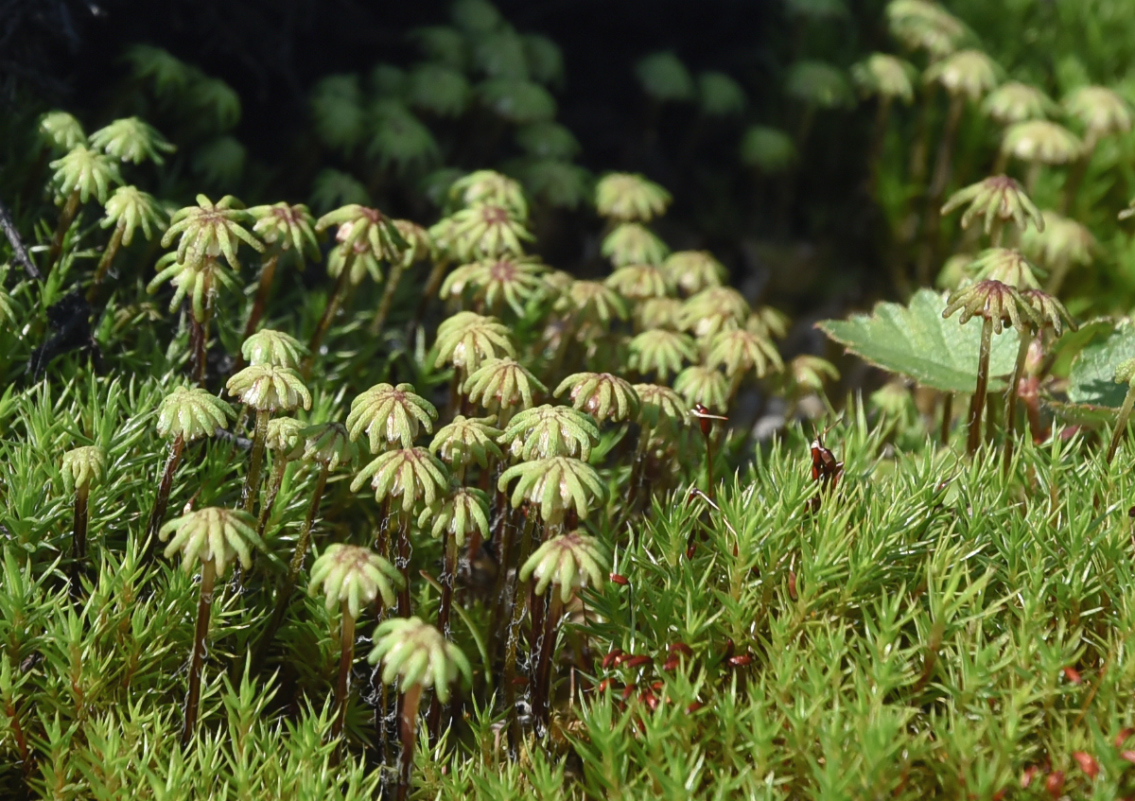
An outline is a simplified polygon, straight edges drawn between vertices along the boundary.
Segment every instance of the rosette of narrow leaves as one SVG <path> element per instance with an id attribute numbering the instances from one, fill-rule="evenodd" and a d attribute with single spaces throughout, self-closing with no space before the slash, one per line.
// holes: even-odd
<path id="1" fill-rule="evenodd" d="M 305 409 L 310 409 L 312 397 L 299 373 L 294 369 L 266 363 L 250 365 L 231 377 L 226 384 L 226 390 L 231 395 L 240 398 L 242 402 L 259 412 L 292 411 L 301 406 Z"/>
<path id="2" fill-rule="evenodd" d="M 450 493 L 438 507 L 428 507 L 422 510 L 417 523 L 421 529 L 428 530 L 434 538 L 451 538 L 457 547 L 462 547 L 469 535 L 475 532 L 483 539 L 489 536 L 489 503 L 487 494 L 480 489 L 458 486 Z"/>
<path id="3" fill-rule="evenodd" d="M 206 195 L 200 194 L 196 198 L 198 205 L 183 208 L 173 214 L 171 224 L 162 239 L 162 247 L 169 247 L 176 237 L 178 241 L 176 260 L 182 265 L 195 268 L 207 260 L 223 254 L 229 266 L 234 270 L 239 269 L 240 263 L 236 254 L 239 243 L 243 242 L 258 252 L 264 252 L 264 245 L 243 226 L 252 219 L 247 211 L 241 208 L 238 200 L 229 194 L 214 204 Z"/>
<path id="4" fill-rule="evenodd" d="M 510 497 L 510 504 L 515 508 L 526 502 L 539 508 L 541 518 L 548 527 L 562 524 L 567 513 L 572 510 L 580 520 L 586 519 L 594 503 L 603 503 L 606 498 L 606 488 L 595 469 L 580 459 L 563 456 L 555 456 L 521 463 L 508 468 L 501 474 L 497 486 L 499 491 L 505 492 L 512 481 L 517 480 Z"/>
<path id="5" fill-rule="evenodd" d="M 557 301 L 555 307 L 556 312 L 570 314 L 580 323 L 586 323 L 606 328 L 614 319 L 626 320 L 628 316 L 627 302 L 615 291 L 601 282 L 591 281 L 573 281 L 568 287 L 566 292 Z"/>
<path id="6" fill-rule="evenodd" d="M 515 131 L 515 141 L 528 155 L 539 158 L 568 161 L 576 157 L 580 151 L 579 142 L 569 129 L 557 122 L 542 122 L 523 126 Z"/>
<path id="7" fill-rule="evenodd" d="M 213 563 L 217 576 L 225 576 L 229 564 L 235 557 L 245 569 L 251 566 L 251 551 L 253 547 L 261 547 L 262 543 L 255 530 L 255 519 L 246 512 L 215 507 L 207 507 L 171 520 L 162 526 L 159 536 L 162 541 L 169 540 L 164 552 L 165 558 L 172 558 L 175 553 L 181 552 L 183 569 L 190 573 L 198 563 Z"/>
<path id="8" fill-rule="evenodd" d="M 764 306 L 756 308 L 745 322 L 745 329 L 765 337 L 783 339 L 787 334 L 790 320 L 786 315 L 773 307 Z"/>
<path id="9" fill-rule="evenodd" d="M 819 61 L 804 60 L 795 62 L 789 67 L 785 82 L 785 93 L 810 106 L 821 108 L 832 108 L 853 104 L 853 98 L 848 81 L 843 71 L 832 65 Z"/>
<path id="10" fill-rule="evenodd" d="M 515 458 L 528 461 L 559 456 L 576 457 L 585 461 L 589 459 L 592 447 L 599 442 L 600 434 L 596 423 L 589 415 L 567 406 L 542 405 L 517 413 L 499 439 L 500 444 L 508 448 L 511 455 Z"/>
<path id="11" fill-rule="evenodd" d="M 1074 134 L 1058 124 L 1045 120 L 1030 120 L 1016 124 L 1007 129 L 1002 141 L 1001 150 L 1004 154 L 1013 156 L 1025 162 L 1053 165 L 1064 164 L 1074 161 L 1083 153 L 1084 145 Z"/>
<path id="12" fill-rule="evenodd" d="M 475 371 L 486 358 L 515 357 L 515 348 L 510 337 L 510 329 L 493 317 L 479 315 L 471 312 L 461 312 L 447 319 L 438 327 L 436 347 L 438 354 L 435 361 L 435 368 L 448 363 L 465 370 L 467 375 Z"/>
<path id="13" fill-rule="evenodd" d="M 503 208 L 520 222 L 528 219 L 528 204 L 521 186 L 517 181 L 493 170 L 477 170 L 458 179 L 450 186 L 449 197 L 462 207 L 471 207 L 484 205 Z"/>
<path id="14" fill-rule="evenodd" d="M 439 159 L 439 148 L 431 130 L 425 125 L 399 100 L 381 97 L 370 109 L 371 133 L 366 149 L 366 154 L 377 162 L 381 169 L 390 170 L 396 174 L 402 174 L 413 169 L 427 168 Z"/>
<path id="15" fill-rule="evenodd" d="M 988 235 L 1005 222 L 1012 221 L 1023 233 L 1030 221 L 1036 230 L 1043 232 L 1045 225 L 1042 215 L 1019 184 L 1008 176 L 1000 175 L 987 178 L 955 192 L 942 208 L 942 215 L 948 214 L 964 205 L 968 206 L 960 220 L 961 228 L 966 229 L 974 219 L 980 217 L 984 224 L 984 232 Z"/>
<path id="16" fill-rule="evenodd" d="M 467 262 L 485 259 L 496 259 L 507 256 L 523 256 L 523 242 L 534 241 L 534 236 L 525 228 L 524 220 L 502 205 L 478 204 L 458 211 L 451 216 L 447 242 L 448 248 L 454 257 Z"/>
<path id="17" fill-rule="evenodd" d="M 591 415 L 600 423 L 604 421 L 620 422 L 632 419 L 636 416 L 640 407 L 640 400 L 629 382 L 610 373 L 583 372 L 570 375 L 557 386 L 554 395 L 559 398 L 566 390 L 573 407 Z"/>
<path id="18" fill-rule="evenodd" d="M 53 111 L 45 114 L 39 119 L 38 133 L 48 146 L 54 149 L 66 151 L 78 146 L 87 144 L 87 139 L 80 122 L 71 114 L 61 111 Z"/>
<path id="19" fill-rule="evenodd" d="M 245 340 L 241 348 L 242 355 L 251 366 L 270 365 L 298 370 L 303 355 L 307 354 L 307 349 L 295 338 L 286 333 L 270 329 L 262 329 Z"/>
<path id="20" fill-rule="evenodd" d="M 543 277 L 548 269 L 534 257 L 507 257 L 475 262 L 459 267 L 448 275 L 441 288 L 441 296 L 460 298 L 469 290 L 476 305 L 497 313 L 506 305 L 518 316 L 523 316 L 525 307 L 530 300 L 548 290 Z"/>
<path id="21" fill-rule="evenodd" d="M 463 415 L 457 415 L 451 423 L 439 429 L 430 444 L 429 449 L 444 462 L 460 477 L 468 466 L 474 463 L 486 470 L 491 460 L 502 458 L 502 453 L 496 442 L 503 432 L 492 425 L 497 421 L 495 416 L 480 418 L 468 418 Z"/>
<path id="22" fill-rule="evenodd" d="M 139 190 L 133 186 L 121 186 L 110 196 L 105 205 L 105 215 L 100 224 L 103 228 L 116 227 L 116 232 L 121 230 L 120 245 L 129 246 L 136 231 L 140 228 L 146 240 L 151 239 L 154 231 L 163 231 L 167 226 L 166 215 L 153 196 Z"/>
<path id="23" fill-rule="evenodd" d="M 1035 266 L 1030 263 L 1019 250 L 1006 248 L 992 248 L 984 251 L 970 264 L 969 271 L 979 280 L 996 280 L 1019 290 L 1030 289 L 1039 289 Z"/>
<path id="24" fill-rule="evenodd" d="M 66 197 L 74 195 L 80 202 L 85 203 L 93 196 L 101 203 L 105 203 L 112 185 L 121 184 L 122 179 L 117 165 L 106 156 L 81 144 L 75 146 L 59 159 L 51 162 L 49 166 L 55 171 L 53 181 L 62 196 Z"/>
<path id="25" fill-rule="evenodd" d="M 685 424 L 688 419 L 689 403 L 670 387 L 654 384 L 635 384 L 634 388 L 642 401 L 638 418 L 639 423 L 652 429 L 676 430 Z"/>
<path id="26" fill-rule="evenodd" d="M 692 295 L 707 288 L 721 286 L 726 276 L 726 271 L 723 265 L 707 251 L 679 251 L 670 254 L 663 263 L 662 270 L 669 284 L 677 287 L 684 295 Z"/>
<path id="27" fill-rule="evenodd" d="M 1044 118 L 1056 112 L 1058 107 L 1044 92 L 1030 85 L 1014 81 L 1010 81 L 1003 84 L 991 92 L 983 102 L 982 109 L 986 115 L 1001 125 L 1009 125 L 1025 121 Z"/>
<path id="28" fill-rule="evenodd" d="M 322 143 L 343 154 L 350 154 L 361 139 L 365 125 L 364 114 L 361 104 L 362 98 L 357 75 L 329 75 L 315 84 L 309 99 L 316 134 Z"/>
<path id="29" fill-rule="evenodd" d="M 654 264 L 628 264 L 617 268 L 606 280 L 605 283 L 626 298 L 633 300 L 643 300 L 656 297 L 663 297 L 669 294 L 669 284 L 662 269 Z"/>
<path id="30" fill-rule="evenodd" d="M 710 338 L 720 331 L 740 327 L 750 316 L 750 306 L 741 294 L 731 287 L 711 287 L 700 292 L 687 299 L 683 305 L 678 321 L 680 329 L 691 332 L 698 340 Z"/>
<path id="31" fill-rule="evenodd" d="M 448 477 L 445 467 L 440 460 L 426 449 L 418 447 L 394 449 L 381 454 L 356 474 L 350 486 L 352 492 L 356 492 L 369 480 L 378 502 L 401 500 L 401 512 L 408 514 L 421 504 L 433 506 L 448 489 Z"/>
<path id="32" fill-rule="evenodd" d="M 221 288 L 234 292 L 239 289 L 239 280 L 231 270 L 215 258 L 210 257 L 193 263 L 178 262 L 176 253 L 171 253 L 161 258 L 156 266 L 160 270 L 147 286 L 147 292 L 153 295 L 166 280 L 176 289 L 169 306 L 169 312 L 174 312 L 186 297 L 190 297 L 193 319 L 200 324 L 206 320 L 212 308 L 213 299 Z"/>
<path id="33" fill-rule="evenodd" d="M 610 555 L 607 549 L 597 538 L 575 531 L 552 538 L 542 544 L 521 567 L 519 576 L 521 581 L 535 579 L 534 593 L 541 596 L 552 586 L 558 589 L 561 603 L 566 604 L 575 592 L 585 587 L 601 589 L 610 570 Z"/>
<path id="34" fill-rule="evenodd" d="M 609 258 L 615 266 L 634 264 L 660 265 L 669 254 L 669 247 L 649 229 L 638 223 L 626 222 L 620 224 L 605 237 L 601 246 L 602 255 Z"/>
<path id="35" fill-rule="evenodd" d="M 1132 111 L 1127 102 L 1116 92 L 1103 86 L 1084 86 L 1072 91 L 1062 102 L 1066 112 L 1083 126 L 1089 142 L 1095 142 L 1104 137 L 1129 132 L 1132 127 Z"/>
<path id="36" fill-rule="evenodd" d="M 278 454 L 283 460 L 299 459 L 303 454 L 303 442 L 301 434 L 308 427 L 303 422 L 291 417 L 276 417 L 269 422 L 266 438 L 266 448 Z"/>
<path id="37" fill-rule="evenodd" d="M 598 212 L 603 216 L 619 222 L 648 221 L 654 217 L 663 215 L 672 200 L 672 195 L 661 186 L 647 179 L 642 174 L 622 173 L 612 173 L 601 178 L 596 185 L 595 200 Z"/>
<path id="38" fill-rule="evenodd" d="M 349 436 L 347 429 L 342 424 L 335 422 L 328 422 L 305 428 L 301 433 L 303 440 L 302 459 L 321 465 L 332 472 L 342 465 L 348 465 L 357 457 L 358 449 Z"/>
<path id="39" fill-rule="evenodd" d="M 724 373 L 719 369 L 705 365 L 694 365 L 687 368 L 678 375 L 674 383 L 674 390 L 685 399 L 688 406 L 700 403 L 712 412 L 723 414 L 727 411 L 729 400 L 729 383 Z"/>
<path id="40" fill-rule="evenodd" d="M 309 583 L 309 593 L 313 595 L 319 590 L 325 596 L 327 611 L 331 611 L 338 605 L 345 604 L 352 618 L 357 619 L 362 610 L 381 595 L 385 607 L 394 606 L 396 592 L 402 585 L 402 576 L 389 561 L 364 547 L 336 543 L 329 545 L 312 566 Z"/>
<path id="41" fill-rule="evenodd" d="M 165 161 L 161 153 L 172 153 L 177 149 L 154 128 L 137 117 L 130 117 L 116 120 L 91 134 L 90 144 L 110 156 L 125 162 L 139 164 L 147 159 L 159 165 Z"/>
<path id="42" fill-rule="evenodd" d="M 907 104 L 912 103 L 914 96 L 914 88 L 912 78 L 914 67 L 907 62 L 888 54 L 874 53 L 851 68 L 852 79 L 861 93 L 866 96 L 876 96 L 888 101 L 897 101 Z"/>
<path id="43" fill-rule="evenodd" d="M 408 102 L 416 109 L 440 117 L 459 117 L 469 105 L 471 93 L 468 81 L 461 72 L 446 65 L 426 62 L 415 66 L 410 72 L 407 78 L 406 94 Z"/>
<path id="44" fill-rule="evenodd" d="M 314 230 L 320 233 L 333 225 L 337 226 L 336 239 L 344 253 L 366 253 L 378 262 L 393 262 L 399 259 L 406 245 L 391 220 L 379 210 L 356 204 L 349 204 L 321 216 L 315 223 Z"/>
<path id="45" fill-rule="evenodd" d="M 483 105 L 500 118 L 515 125 L 522 125 L 552 120 L 555 116 L 557 108 L 555 99 L 547 89 L 531 81 L 515 78 L 497 78 L 483 81 L 477 88 L 477 93 Z"/>
<path id="46" fill-rule="evenodd" d="M 667 381 L 671 375 L 679 372 L 684 362 L 694 362 L 697 357 L 697 350 L 693 339 L 688 335 L 663 329 L 647 330 L 635 336 L 629 343 L 630 358 L 628 368 L 642 375 L 655 374 L 663 381 Z"/>
<path id="47" fill-rule="evenodd" d="M 177 387 L 164 397 L 159 407 L 157 427 L 158 436 L 178 438 L 188 443 L 201 438 L 212 436 L 217 429 L 226 429 L 230 419 L 235 419 L 235 413 L 229 404 L 205 390 L 197 387 Z"/>
<path id="48" fill-rule="evenodd" d="M 635 312 L 636 320 L 639 328 L 645 330 L 668 329 L 677 331 L 682 307 L 682 301 L 676 298 L 665 297 L 667 298 L 651 298 L 636 306 Z"/>
<path id="49" fill-rule="evenodd" d="M 250 217 L 255 220 L 252 230 L 264 243 L 283 252 L 293 251 L 303 265 L 304 260 L 319 261 L 321 257 L 319 242 L 314 229 L 314 220 L 306 205 L 279 202 L 274 204 L 255 206 L 247 210 Z"/>
<path id="50" fill-rule="evenodd" d="M 527 409 L 534 405 L 534 393 L 541 394 L 548 390 L 525 366 L 510 358 L 491 358 L 486 360 L 464 381 L 463 390 L 470 401 L 478 403 L 489 412 L 499 412 L 502 420 L 506 422 L 515 408 Z"/>
<path id="51" fill-rule="evenodd" d="M 639 60 L 635 66 L 635 72 L 644 91 L 657 102 L 669 102 L 690 100 L 694 94 L 694 85 L 692 77 L 685 66 L 672 51 L 651 54 Z"/>
<path id="52" fill-rule="evenodd" d="M 470 663 L 458 647 L 444 639 L 440 632 L 417 617 L 407 619 L 393 618 L 385 621 L 378 626 L 374 635 L 375 645 L 368 659 L 373 664 L 381 662 L 383 683 L 397 683 L 401 692 L 407 695 L 414 688 L 433 688 L 439 700 L 444 703 L 449 699 L 449 686 L 462 675 L 469 684 L 472 679 Z"/>
<path id="53" fill-rule="evenodd" d="M 722 367 L 729 378 L 737 380 L 746 372 L 753 369 L 758 379 L 762 378 L 773 369 L 779 371 L 783 369 L 783 363 L 777 349 L 768 338 L 746 329 L 734 329 L 719 332 L 710 341 L 706 359 L 707 366 L 711 368 Z"/>
<path id="54" fill-rule="evenodd" d="M 1051 327 L 1055 336 L 1060 338 L 1066 324 L 1073 332 L 1077 328 L 1076 323 L 1062 303 L 1055 297 L 1041 289 L 1023 289 L 1020 294 L 1032 308 L 1040 322 L 1037 328 L 1047 326 Z"/>
<path id="55" fill-rule="evenodd" d="M 414 393 L 414 385 L 403 383 L 394 386 L 383 382 L 373 386 L 354 399 L 345 424 L 351 440 L 356 442 L 365 432 L 371 453 L 376 454 L 398 445 L 409 449 L 423 428 L 428 433 L 432 433 L 432 422 L 437 419 L 437 410 L 429 401 Z"/>

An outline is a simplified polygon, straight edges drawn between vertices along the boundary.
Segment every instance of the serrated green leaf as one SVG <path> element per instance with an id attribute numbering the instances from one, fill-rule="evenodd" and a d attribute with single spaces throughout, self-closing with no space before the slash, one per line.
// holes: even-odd
<path id="1" fill-rule="evenodd" d="M 1115 369 L 1121 362 L 1135 357 L 1135 327 L 1130 320 L 1123 320 L 1106 338 L 1095 341 L 1083 349 L 1072 365 L 1069 377 L 1068 399 L 1070 405 L 1119 409 L 1128 390 L 1128 384 L 1115 382 Z"/>
<path id="2" fill-rule="evenodd" d="M 978 355 L 982 322 L 976 318 L 961 326 L 956 317 L 942 319 L 946 297 L 928 289 L 921 289 L 912 297 L 909 306 L 888 302 L 877 304 L 872 315 L 857 314 L 846 320 L 826 320 L 815 324 L 827 335 L 867 362 L 884 370 L 906 376 L 923 386 L 946 392 L 971 393 L 976 388 Z M 1002 390 L 1006 383 L 993 377 L 1008 375 L 1014 368 L 1018 346 L 1018 336 L 1014 330 L 1008 329 L 993 338 L 990 365 L 990 391 Z"/>

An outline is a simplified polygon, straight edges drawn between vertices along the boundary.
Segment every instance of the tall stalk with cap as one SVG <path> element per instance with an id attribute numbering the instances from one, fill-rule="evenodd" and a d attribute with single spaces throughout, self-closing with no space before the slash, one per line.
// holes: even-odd
<path id="1" fill-rule="evenodd" d="M 104 478 L 106 467 L 106 452 L 102 447 L 95 445 L 75 448 L 64 453 L 62 464 L 62 474 L 65 490 L 75 494 L 73 525 L 72 574 L 73 590 L 77 589 L 77 579 L 82 561 L 86 556 L 86 545 L 88 521 L 88 502 L 91 486 Z"/>

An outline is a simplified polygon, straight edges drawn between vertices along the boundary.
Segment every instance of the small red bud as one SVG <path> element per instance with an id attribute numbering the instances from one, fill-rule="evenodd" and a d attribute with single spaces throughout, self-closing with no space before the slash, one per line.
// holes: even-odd
<path id="1" fill-rule="evenodd" d="M 668 651 L 672 653 L 679 652 L 689 657 L 693 656 L 692 650 L 688 645 L 683 642 L 677 642 L 668 646 Z"/>
<path id="2" fill-rule="evenodd" d="M 752 663 L 752 656 L 747 654 L 735 656 L 727 660 L 730 665 L 736 667 L 746 666 Z"/>
<path id="3" fill-rule="evenodd" d="M 621 698 L 625 702 L 637 689 L 637 684 L 632 682 L 625 686 L 623 690 Z"/>
<path id="4" fill-rule="evenodd" d="M 794 601 L 798 601 L 797 584 L 797 578 L 795 572 L 790 570 L 788 578 L 788 591 L 791 599 Z"/>
<path id="5" fill-rule="evenodd" d="M 1097 776 L 1100 770 L 1099 765 L 1095 758 L 1091 755 L 1082 751 L 1077 751 L 1072 753 L 1072 757 L 1078 764 L 1080 768 L 1089 778 L 1094 780 Z"/>
<path id="6" fill-rule="evenodd" d="M 648 655 L 637 655 L 627 658 L 623 663 L 623 665 L 632 669 L 637 668 L 644 665 L 653 663 L 653 658 Z"/>
<path id="7" fill-rule="evenodd" d="M 1057 798 L 1062 794 L 1064 786 L 1064 775 L 1063 771 L 1054 771 L 1047 776 L 1045 783 L 1045 789 L 1052 797 Z"/>
<path id="8" fill-rule="evenodd" d="M 631 655 L 620 652 L 612 661 L 612 665 L 617 668 L 620 667 L 628 660 L 633 656 Z"/>
<path id="9" fill-rule="evenodd" d="M 1063 674 L 1068 681 L 1075 685 L 1081 684 L 1082 680 L 1081 674 L 1074 667 L 1065 667 L 1063 670 Z"/>
<path id="10" fill-rule="evenodd" d="M 651 711 L 655 711 L 660 703 L 658 699 L 652 692 L 646 691 L 639 697 Z"/>
<path id="11" fill-rule="evenodd" d="M 1025 768 L 1020 781 L 1020 785 L 1022 789 L 1027 789 L 1031 784 L 1033 780 L 1040 772 L 1039 766 L 1033 765 Z"/>
<path id="12" fill-rule="evenodd" d="M 664 663 L 662 667 L 662 671 L 672 671 L 680 667 L 681 661 L 679 655 L 671 655 Z"/>
<path id="13" fill-rule="evenodd" d="M 687 706 L 685 710 L 686 714 L 692 714 L 704 707 L 704 703 L 696 701 Z"/>
<path id="14" fill-rule="evenodd" d="M 651 689 L 656 692 L 661 692 L 665 684 L 661 681 L 656 681 L 651 684 Z"/>
<path id="15" fill-rule="evenodd" d="M 1135 764 L 1135 750 L 1123 750 L 1119 754 L 1120 758 L 1131 763 Z"/>
<path id="16" fill-rule="evenodd" d="M 692 560 L 696 552 L 697 546 L 695 542 L 691 542 L 688 546 L 686 550 L 686 557 L 688 560 Z"/>
<path id="17" fill-rule="evenodd" d="M 612 572 L 609 575 L 609 579 L 614 583 L 621 586 L 626 586 L 629 584 L 629 580 L 623 575 Z"/>
<path id="18" fill-rule="evenodd" d="M 512 686 L 526 686 L 529 682 L 528 678 L 524 677 L 514 677 L 511 682 Z"/>
<path id="19" fill-rule="evenodd" d="M 1125 741 L 1130 737 L 1135 734 L 1135 728 L 1128 727 L 1121 730 L 1116 736 L 1115 743 L 1116 748 L 1121 748 Z"/>
<path id="20" fill-rule="evenodd" d="M 601 693 L 606 691 L 610 687 L 611 683 L 611 679 L 606 678 L 601 681 L 597 687 L 597 691 Z"/>
<path id="21" fill-rule="evenodd" d="M 624 653 L 621 649 L 614 649 L 604 657 L 601 663 L 603 669 L 609 669 L 616 659 Z"/>

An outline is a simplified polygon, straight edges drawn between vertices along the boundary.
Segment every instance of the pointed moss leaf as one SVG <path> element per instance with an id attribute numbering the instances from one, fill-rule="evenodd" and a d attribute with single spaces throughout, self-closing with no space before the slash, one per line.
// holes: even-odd
<path id="1" fill-rule="evenodd" d="M 869 363 L 890 372 L 906 376 L 923 386 L 947 392 L 973 393 L 976 385 L 978 355 L 982 322 L 976 317 L 963 326 L 959 325 L 957 315 L 944 320 L 945 296 L 928 289 L 921 289 L 912 297 L 909 307 L 890 302 L 878 303 L 871 315 L 857 314 L 846 320 L 825 320 L 816 325 L 830 337 Z M 991 378 L 1009 374 L 1014 367 L 1019 338 L 1013 330 L 1007 329 L 1002 334 L 993 336 L 990 369 L 990 391 L 1004 389 L 1004 381 Z"/>
<path id="2" fill-rule="evenodd" d="M 1135 325 L 1125 319 L 1107 337 L 1099 339 L 1087 345 L 1073 363 L 1069 376 L 1068 400 L 1070 405 L 1119 409 L 1129 388 L 1126 383 L 1116 383 L 1115 378 L 1116 367 L 1122 362 L 1135 357 Z"/>

